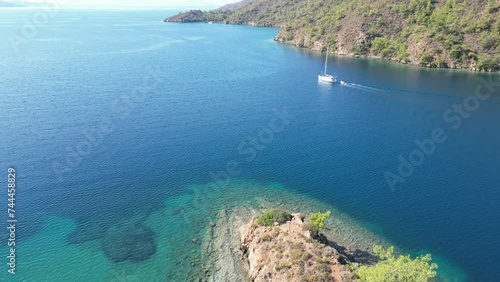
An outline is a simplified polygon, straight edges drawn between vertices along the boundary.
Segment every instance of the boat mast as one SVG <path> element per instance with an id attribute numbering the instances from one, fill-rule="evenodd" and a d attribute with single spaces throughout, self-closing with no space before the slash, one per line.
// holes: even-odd
<path id="1" fill-rule="evenodd" d="M 327 46 L 327 51 L 325 61 L 325 69 L 324 73 L 326 76 L 327 72 L 328 57 L 329 50 Z"/>

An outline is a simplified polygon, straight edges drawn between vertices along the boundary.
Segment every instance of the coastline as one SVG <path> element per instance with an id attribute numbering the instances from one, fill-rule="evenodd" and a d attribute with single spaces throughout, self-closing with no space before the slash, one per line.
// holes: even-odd
<path id="1" fill-rule="evenodd" d="M 223 187 L 214 186 L 212 183 L 203 185 L 194 185 L 189 188 L 192 192 L 186 202 L 173 209 L 181 212 L 175 216 L 182 216 L 186 224 L 195 225 L 194 232 L 183 237 L 186 246 L 192 246 L 193 250 L 189 252 L 185 249 L 177 250 L 178 254 L 174 254 L 176 268 L 186 268 L 190 272 L 182 274 L 178 271 L 169 275 L 169 279 L 183 279 L 187 281 L 249 281 L 245 267 L 243 253 L 240 248 L 240 228 L 249 222 L 253 218 L 267 210 L 277 208 L 294 212 L 301 212 L 307 216 L 314 212 L 332 210 L 332 215 L 324 225 L 329 228 L 323 232 L 325 236 L 347 254 L 350 254 L 358 260 L 362 259 L 361 254 L 371 257 L 373 244 L 387 246 L 394 245 L 386 239 L 363 226 L 347 215 L 337 210 L 330 205 L 307 196 L 296 193 L 277 183 L 270 183 L 262 184 L 254 181 L 234 180 L 231 184 Z M 398 252 L 403 253 L 397 246 Z"/>
<path id="2" fill-rule="evenodd" d="M 402 65 L 407 65 L 417 67 L 423 69 L 437 69 L 444 70 L 465 71 L 471 73 L 483 73 L 500 74 L 500 70 L 496 71 L 486 71 L 474 68 L 472 66 L 468 68 L 452 67 L 448 66 L 442 67 L 427 65 L 422 65 L 415 61 L 401 61 L 396 58 L 386 58 L 379 56 L 369 54 L 367 55 L 358 55 L 347 51 L 334 49 L 336 50 L 330 50 L 330 54 L 352 58 L 360 58 L 384 61 L 396 63 Z M 241 25 L 254 27 L 273 28 L 278 28 L 279 30 L 278 34 L 272 39 L 276 42 L 294 47 L 294 48 L 324 53 L 323 46 L 323 42 L 319 41 L 315 41 L 312 47 L 302 47 L 291 41 L 286 40 L 282 35 L 284 29 L 280 26 L 261 26 L 252 22 L 246 23 L 233 23 L 217 21 L 213 21 L 214 24 Z M 170 20 L 170 17 L 163 20 L 166 23 L 207 23 L 209 22 L 196 20 L 194 21 L 190 21 Z"/>
<path id="3" fill-rule="evenodd" d="M 231 184 L 223 187 L 215 186 L 211 183 L 203 185 L 192 185 L 189 189 L 193 193 L 183 196 L 183 200 L 174 207 L 175 217 L 180 217 L 183 222 L 194 228 L 179 239 L 164 237 L 176 242 L 177 247 L 185 243 L 185 247 L 176 250 L 171 256 L 177 270 L 186 269 L 186 273 L 172 269 L 167 277 L 173 281 L 248 281 L 242 252 L 240 248 L 240 227 L 248 223 L 254 217 L 269 209 L 277 208 L 294 212 L 300 212 L 306 215 L 319 211 L 332 210 L 332 215 L 325 224 L 330 229 L 323 232 L 328 239 L 352 254 L 371 253 L 373 245 L 377 244 L 386 246 L 395 245 L 356 222 L 347 215 L 320 201 L 292 191 L 277 183 L 268 183 L 262 184 L 254 181 L 238 180 L 233 180 Z M 158 228 L 152 227 L 156 232 L 167 227 L 158 225 L 159 215 L 151 217 L 151 223 L 155 222 Z M 162 217 L 170 216 L 163 211 Z M 176 202 L 179 199 L 170 199 Z M 184 243 L 177 241 L 181 239 Z"/>
<path id="4" fill-rule="evenodd" d="M 379 56 L 369 54 L 367 55 L 358 55 L 351 52 L 342 51 L 336 50 L 330 50 L 331 55 L 341 56 L 349 58 L 358 58 L 374 60 L 396 63 L 400 65 L 406 65 L 416 67 L 422 69 L 447 70 L 459 71 L 463 71 L 471 73 L 500 74 L 500 70 L 498 71 L 485 71 L 470 67 L 471 68 L 447 67 L 435 67 L 428 65 L 424 66 L 416 62 L 408 61 L 401 61 L 396 58 L 386 58 Z M 311 48 L 297 46 L 294 42 L 279 39 L 276 36 L 273 41 L 283 44 L 291 46 L 295 48 L 315 52 L 326 53 L 322 49 L 322 43 L 315 42 L 314 46 Z M 282 31 L 280 28 L 280 33 Z"/>
<path id="5" fill-rule="evenodd" d="M 102 240 L 94 240 L 73 245 L 66 240 L 72 232 L 78 231 L 76 222 L 70 219 L 53 217 L 44 220 L 43 232 L 39 236 L 28 239 L 23 245 L 22 251 L 31 257 L 40 258 L 46 254 L 40 242 L 49 240 L 66 254 L 77 253 L 77 259 L 66 258 L 46 275 L 51 274 L 84 261 L 99 265 L 98 271 L 89 273 L 86 268 L 77 268 L 69 275 L 73 278 L 86 280 L 97 277 L 105 277 L 111 281 L 142 281 L 146 280 L 187 281 L 205 282 L 212 281 L 250 281 L 244 255 L 241 249 L 240 228 L 266 210 L 277 208 L 294 212 L 302 212 L 307 216 L 314 212 L 332 210 L 332 215 L 324 224 L 329 229 L 321 232 L 345 253 L 353 254 L 357 261 L 362 258 L 359 254 L 370 254 L 374 244 L 386 246 L 395 245 L 378 233 L 328 204 L 317 199 L 296 192 L 278 183 L 263 183 L 245 180 L 233 180 L 231 184 L 223 187 L 215 187 L 212 183 L 188 186 L 188 192 L 166 199 L 163 208 L 151 213 L 136 214 L 131 218 L 111 226 L 121 236 L 128 236 L 131 228 L 124 228 L 124 222 L 128 226 L 142 225 L 152 230 L 156 247 L 155 255 L 141 262 L 127 261 L 112 263 L 102 251 Z M 44 265 L 41 259 L 31 271 L 36 274 L 43 271 Z M 446 270 L 439 262 L 438 281 L 463 281 L 448 279 L 440 275 L 440 270 Z M 397 246 L 397 253 L 408 253 Z M 52 235 L 53 230 L 57 230 L 57 236 Z"/>
<path id="6" fill-rule="evenodd" d="M 189 200 L 183 204 L 189 207 L 195 207 L 196 213 L 184 218 L 190 223 L 195 217 L 198 221 L 193 224 L 200 224 L 199 230 L 186 239 L 186 244 L 194 245 L 196 249 L 192 252 L 192 256 L 176 263 L 180 268 L 183 264 L 190 269 L 190 274 L 182 278 L 191 281 L 248 281 L 247 271 L 245 267 L 245 258 L 240 248 L 240 228 L 257 216 L 270 209 L 280 209 L 294 213 L 298 212 L 303 213 L 307 217 L 314 212 L 331 210 L 332 215 L 325 223 L 326 230 L 321 232 L 339 249 L 355 258 L 351 261 L 368 263 L 373 254 L 372 249 L 374 245 L 394 246 L 397 254 L 405 254 L 410 252 L 382 236 L 381 230 L 377 231 L 373 230 L 369 223 L 363 223 L 338 210 L 333 206 L 322 201 L 296 192 L 278 183 L 263 183 L 235 178 L 230 185 L 218 186 L 213 183 L 189 186 L 191 192 Z M 454 278 L 456 282 L 467 280 L 457 279 L 463 271 L 452 263 L 439 264 L 443 258 L 434 256 L 440 267 L 435 281 L 450 281 Z M 182 208 L 185 213 L 191 208 Z M 186 250 L 180 250 L 180 254 L 185 254 Z M 171 279 L 180 277 L 175 275 Z"/>
<path id="7" fill-rule="evenodd" d="M 369 223 L 363 223 L 338 210 L 333 206 L 322 201 L 296 192 L 278 183 L 263 183 L 240 179 L 231 181 L 230 185 L 218 186 L 213 183 L 192 185 L 188 189 L 191 193 L 183 196 L 182 204 L 173 209 L 181 212 L 175 215 L 184 218 L 186 224 L 197 225 L 192 233 L 183 237 L 186 247 L 193 247 L 192 252 L 184 247 L 172 254 L 177 270 L 186 268 L 189 273 L 182 273 L 178 270 L 167 277 L 173 281 L 181 280 L 206 282 L 211 281 L 249 281 L 244 254 L 241 250 L 240 235 L 240 228 L 245 225 L 255 217 L 270 209 L 281 209 L 293 213 L 300 212 L 308 216 L 314 212 L 331 210 L 332 216 L 324 223 L 327 229 L 321 232 L 339 249 L 355 258 L 352 262 L 367 262 L 373 255 L 372 249 L 374 245 L 394 246 L 397 254 L 405 254 L 409 251 L 383 237 L 381 231 L 372 230 Z M 440 264 L 441 258 L 437 256 L 433 256 L 440 266 L 436 281 L 452 281 L 459 282 L 467 280 L 457 279 L 457 275 L 463 271 L 453 264 Z"/>
<path id="8" fill-rule="evenodd" d="M 495 76 L 500 75 L 500 71 L 496 72 L 474 71 L 468 69 L 452 68 L 433 68 L 420 66 L 417 64 L 404 64 L 399 62 L 395 60 L 390 60 L 381 58 L 374 56 L 352 56 L 336 53 L 330 51 L 329 56 L 336 58 L 351 60 L 355 61 L 360 60 L 360 61 L 364 60 L 372 64 L 378 65 L 381 64 L 387 64 L 393 67 L 398 68 L 409 68 L 414 69 L 418 71 L 431 72 L 440 72 L 456 74 L 476 75 Z M 283 46 L 283 47 L 292 48 L 298 52 L 301 52 L 305 54 L 312 54 L 315 56 L 320 56 L 323 61 L 326 52 L 314 50 L 308 48 L 304 48 L 298 47 L 291 43 L 281 42 L 277 42 L 273 39 L 272 41 Z"/>
<path id="9" fill-rule="evenodd" d="M 495 139 L 500 140 L 494 121 L 498 113 L 500 99 L 491 84 L 500 77 L 497 73 L 476 73 L 463 70 L 417 68 L 389 61 L 334 55 L 330 57 L 331 71 L 347 83 L 343 86 L 318 84 L 315 75 L 325 59 L 324 53 L 273 41 L 279 29 L 232 25 L 186 24 L 164 24 L 158 20 L 165 12 L 123 12 L 63 11 L 54 25 L 55 33 L 40 33 L 16 59 L 5 57 L 2 61 L 13 69 L 3 75 L 7 88 L 25 102 L 21 109 L 12 98 L 3 105 L 10 118 L 0 124 L 13 129 L 4 144 L 11 144 L 30 158 L 10 157 L 10 146 L 3 147 L 7 160 L 23 170 L 24 193 L 23 225 L 19 232 L 19 280 L 110 281 L 196 281 L 216 278 L 223 262 L 211 267 L 208 261 L 217 262 L 215 252 L 221 247 L 239 263 L 238 246 L 232 243 L 239 226 L 261 211 L 279 206 L 286 207 L 288 212 L 320 212 L 337 209 L 326 225 L 333 225 L 335 218 L 345 218 L 342 229 L 353 224 L 355 229 L 339 240 L 350 240 L 365 229 L 377 239 L 390 241 L 412 256 L 431 252 L 445 281 L 495 281 L 498 250 L 490 244 L 500 232 L 494 201 L 498 179 L 495 169 L 500 166 Z M 144 71 L 158 65 L 167 80 L 164 87 L 156 89 L 141 102 L 136 100 L 127 118 L 118 122 L 113 136 L 94 148 L 84 162 L 73 167 L 64 182 L 58 184 L 48 163 L 66 156 L 65 145 L 76 145 L 80 128 L 89 130 L 118 114 L 110 111 L 109 105 L 141 84 Z M 385 169 L 397 169 L 397 155 L 408 153 L 436 127 L 443 127 L 443 111 L 465 100 L 478 86 L 487 86 L 481 93 L 492 92 L 491 100 L 485 102 L 455 131 L 450 131 L 451 143 L 441 147 L 394 193 L 387 189 L 383 175 Z M 251 162 L 238 149 L 238 145 L 261 135 L 280 107 L 288 107 L 295 120 L 260 151 Z M 5 18 L 2 24 L 4 30 L 14 30 L 26 11 L 20 11 Z M 230 160 L 236 160 L 242 167 L 237 176 L 226 177 Z M 233 182 L 221 188 L 210 186 L 212 181 Z M 56 64 L 74 57 L 73 64 Z M 33 85 L 24 83 L 22 77 L 30 77 Z M 147 252 L 138 251 L 143 247 L 156 246 Z M 74 90 L 86 82 L 81 92 Z M 8 255 L 6 245 L 0 249 Z M 4 45 L 7 54 L 13 51 Z"/>

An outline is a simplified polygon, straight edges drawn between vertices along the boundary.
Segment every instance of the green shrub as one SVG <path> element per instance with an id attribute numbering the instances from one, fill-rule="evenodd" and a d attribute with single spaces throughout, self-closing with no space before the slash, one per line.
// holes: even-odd
<path id="1" fill-rule="evenodd" d="M 419 63 L 421 64 L 419 65 L 425 66 L 430 65 L 433 61 L 433 57 L 426 51 L 425 51 L 420 58 Z"/>
<path id="2" fill-rule="evenodd" d="M 364 43 L 360 43 L 355 46 L 352 47 L 351 50 L 355 55 L 366 55 L 368 50 L 367 49 Z"/>
<path id="3" fill-rule="evenodd" d="M 467 47 L 463 45 L 459 44 L 455 45 L 453 45 L 450 50 L 450 54 L 452 58 L 456 59 L 460 59 L 464 54 L 468 54 L 469 51 Z"/>
<path id="4" fill-rule="evenodd" d="M 292 250 L 303 250 L 304 248 L 304 244 L 302 242 L 299 242 L 291 244 L 291 246 L 290 246 Z"/>
<path id="5" fill-rule="evenodd" d="M 336 10 L 335 14 L 335 18 L 338 20 L 339 20 L 345 17 L 346 16 L 345 11 L 345 9 L 340 9 Z"/>
<path id="6" fill-rule="evenodd" d="M 302 278 L 301 282 L 302 281 L 305 282 L 316 282 L 321 281 L 321 277 L 317 274 L 313 274 Z"/>
<path id="7" fill-rule="evenodd" d="M 379 53 L 380 53 L 389 46 L 389 42 L 387 38 L 385 37 L 376 37 L 372 42 L 372 46 L 371 48 L 372 52 Z"/>
<path id="8" fill-rule="evenodd" d="M 435 66 L 439 68 L 443 68 L 447 66 L 447 65 L 443 58 L 439 57 L 437 59 L 436 57 L 435 63 L 434 61 Z"/>
<path id="9" fill-rule="evenodd" d="M 303 250 L 297 249 L 293 250 L 292 250 L 290 254 L 291 258 L 291 259 L 296 260 L 300 259 L 301 257 L 302 259 Z"/>
<path id="10" fill-rule="evenodd" d="M 485 55 L 486 56 L 479 56 L 476 66 L 479 70 L 490 71 L 491 69 L 491 71 L 499 69 L 499 58 L 497 57 L 493 57 Z"/>
<path id="11" fill-rule="evenodd" d="M 274 246 L 274 248 L 277 252 L 278 253 L 283 253 L 284 249 L 283 245 L 279 244 L 278 244 Z"/>
<path id="12" fill-rule="evenodd" d="M 478 58 L 476 53 L 472 52 L 469 52 L 468 57 L 475 61 L 476 59 L 477 61 L 477 57 Z"/>
<path id="13" fill-rule="evenodd" d="M 276 221 L 278 224 L 282 224 L 292 219 L 292 215 L 289 213 L 279 209 L 274 209 L 266 212 L 262 215 L 258 217 L 257 222 L 259 225 L 268 226 L 273 226 Z"/>
<path id="14" fill-rule="evenodd" d="M 394 52 L 395 51 L 391 48 L 387 48 L 383 49 L 380 53 L 381 57 L 387 58 L 392 57 L 392 56 Z"/>
<path id="15" fill-rule="evenodd" d="M 315 226 L 319 228 L 323 228 L 325 220 L 331 215 L 331 211 L 326 211 L 328 212 L 322 213 L 320 212 L 312 214 L 309 218 L 310 222 Z"/>
<path id="16" fill-rule="evenodd" d="M 269 242 L 272 241 L 273 237 L 271 235 L 267 234 L 261 237 L 261 241 L 265 242 Z"/>
<path id="17" fill-rule="evenodd" d="M 489 13 L 493 13 L 500 8 L 500 4 L 495 0 L 488 0 L 486 7 L 486 9 Z"/>
<path id="18" fill-rule="evenodd" d="M 357 270 L 357 274 L 360 282 L 395 282 L 399 281 L 418 282 L 426 282 L 437 275 L 435 270 L 438 266 L 434 263 L 429 263 L 432 259 L 430 254 L 413 259 L 408 255 L 396 257 L 394 255 L 394 248 L 392 247 L 385 249 L 381 246 L 376 246 L 372 249 L 376 255 L 380 257 L 381 261 L 372 266 L 364 265 L 360 266 Z"/>
<path id="19" fill-rule="evenodd" d="M 409 56 L 409 54 L 407 50 L 407 46 L 403 44 L 402 44 L 398 46 L 397 52 L 397 56 L 399 60 L 406 60 Z"/>
<path id="20" fill-rule="evenodd" d="M 495 48 L 500 44 L 500 35 L 498 34 L 492 34 L 487 32 L 483 32 L 483 33 L 481 36 L 480 41 L 484 49 L 485 48 L 487 50 Z"/>
<path id="21" fill-rule="evenodd" d="M 313 224 L 309 223 L 305 223 L 302 227 L 303 230 L 305 231 L 309 231 L 317 233 L 319 231 Z"/>
<path id="22" fill-rule="evenodd" d="M 324 228 L 324 223 L 327 218 L 331 215 L 331 211 L 328 211 L 324 213 L 319 212 L 312 214 L 309 218 L 309 223 L 303 225 L 303 229 L 306 230 L 313 232 L 316 236 L 318 234 L 320 229 Z"/>
<path id="23" fill-rule="evenodd" d="M 277 267 L 276 265 L 276 270 L 279 271 L 285 269 L 291 268 L 291 265 L 285 262 L 280 262 L 280 263 Z"/>

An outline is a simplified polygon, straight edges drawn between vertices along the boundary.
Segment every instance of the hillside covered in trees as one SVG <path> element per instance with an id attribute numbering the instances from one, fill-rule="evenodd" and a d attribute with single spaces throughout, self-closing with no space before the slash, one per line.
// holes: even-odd
<path id="1" fill-rule="evenodd" d="M 232 24 L 246 24 L 255 26 L 278 27 L 282 28 L 275 40 L 293 44 L 298 47 L 324 51 L 328 47 L 335 53 L 345 55 L 375 57 L 428 67 L 469 69 L 473 70 L 492 71 L 500 70 L 500 0 L 323 0 L 246 0 L 242 4 L 205 12 L 199 11 L 190 11 L 169 18 L 165 21 L 181 22 L 214 21 Z"/>

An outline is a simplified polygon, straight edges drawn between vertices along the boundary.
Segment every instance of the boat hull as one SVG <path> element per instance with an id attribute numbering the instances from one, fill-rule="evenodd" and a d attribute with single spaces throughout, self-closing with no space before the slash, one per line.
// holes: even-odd
<path id="1" fill-rule="evenodd" d="M 336 81 L 335 77 L 331 76 L 318 75 L 318 80 L 322 82 L 329 83 L 335 83 Z"/>

